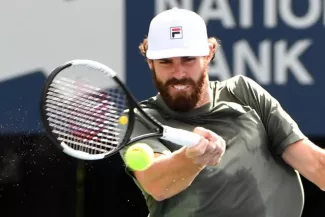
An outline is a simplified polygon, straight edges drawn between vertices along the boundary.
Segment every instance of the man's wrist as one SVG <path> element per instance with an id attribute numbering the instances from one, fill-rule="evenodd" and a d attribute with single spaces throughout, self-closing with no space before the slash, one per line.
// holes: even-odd
<path id="1" fill-rule="evenodd" d="M 194 162 L 194 160 L 193 159 L 186 156 L 186 147 L 185 147 L 181 149 L 180 149 L 178 154 L 179 154 L 182 159 L 182 161 L 186 162 L 187 165 L 192 165 L 193 167 L 194 169 L 195 167 L 198 172 L 199 172 L 203 170 L 207 165 Z"/>

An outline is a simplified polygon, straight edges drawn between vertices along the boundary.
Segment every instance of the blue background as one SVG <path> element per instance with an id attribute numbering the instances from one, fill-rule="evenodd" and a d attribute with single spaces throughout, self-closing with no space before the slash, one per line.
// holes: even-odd
<path id="1" fill-rule="evenodd" d="M 273 45 L 280 40 L 288 41 L 288 50 L 296 41 L 306 39 L 312 40 L 312 44 L 300 58 L 307 71 L 311 73 L 315 83 L 311 85 L 302 85 L 297 82 L 289 71 L 288 83 L 281 85 L 274 85 L 272 76 L 272 84 L 262 86 L 267 90 L 279 101 L 287 112 L 296 120 L 303 132 L 309 136 L 314 136 L 321 137 L 325 136 L 325 132 L 323 125 L 325 118 L 323 114 L 324 108 L 323 95 L 325 92 L 325 87 L 324 83 L 325 77 L 323 70 L 325 67 L 323 42 L 325 34 L 324 25 L 321 18 L 318 23 L 307 29 L 295 29 L 282 22 L 278 15 L 279 22 L 275 28 L 267 29 L 263 24 L 263 7 L 264 1 L 254 1 L 253 28 L 244 29 L 240 27 L 230 29 L 224 28 L 219 20 L 209 20 L 208 25 L 208 32 L 209 36 L 214 36 L 221 40 L 222 48 L 226 56 L 231 72 L 233 69 L 232 61 L 233 57 L 233 44 L 240 40 L 246 40 L 255 54 L 258 54 L 258 46 L 260 42 L 266 39 L 272 41 L 272 62 L 271 66 L 273 66 Z M 41 90 L 45 77 L 42 71 L 35 70 L 27 75 L 11 79 L 0 83 L 0 96 L 2 100 L 0 108 L 0 134 L 23 134 L 38 133 L 42 131 L 39 115 L 39 102 Z M 126 1 L 125 9 L 126 11 L 125 23 L 126 21 L 125 36 L 125 64 L 127 76 L 127 84 L 139 101 L 156 94 L 156 90 L 152 81 L 152 76 L 146 62 L 139 52 L 138 47 L 141 42 L 147 33 L 150 21 L 155 14 L 155 1 Z M 296 15 L 303 15 L 307 12 L 308 2 L 299 1 L 293 1 L 292 8 Z M 236 22 L 238 25 L 238 1 L 229 1 Z M 199 1 L 194 1 L 194 11 L 197 11 Z M 254 79 L 254 77 L 247 68 L 248 76 Z M 211 75 L 211 80 L 220 79 Z M 275 70 L 271 68 L 271 73 Z"/>

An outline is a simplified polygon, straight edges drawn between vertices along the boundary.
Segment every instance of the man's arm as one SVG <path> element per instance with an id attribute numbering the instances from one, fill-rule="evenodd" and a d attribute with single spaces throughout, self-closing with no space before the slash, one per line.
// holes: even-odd
<path id="1" fill-rule="evenodd" d="M 133 171 L 126 166 L 126 172 L 135 179 L 138 185 L 141 186 L 142 190 L 152 196 L 155 200 L 160 201 L 168 198 L 184 190 L 192 183 L 195 178 L 204 167 L 200 167 L 188 158 L 185 156 L 185 147 L 175 151 L 170 150 L 156 138 L 151 138 L 140 141 L 147 144 L 151 147 L 155 154 L 155 160 L 146 171 Z M 134 130 L 132 133 L 132 137 L 148 133 L 150 132 L 143 121 L 139 121 L 141 120 L 136 118 Z M 124 161 L 124 155 L 128 147 L 124 147 L 119 153 Z"/>
<path id="2" fill-rule="evenodd" d="M 156 157 L 154 162 L 147 170 L 143 171 L 134 171 L 134 174 L 144 190 L 153 197 L 156 201 L 161 201 L 170 197 L 171 197 L 184 190 L 189 186 L 204 167 L 204 166 L 201 167 L 195 164 L 186 157 L 185 154 L 184 148 L 183 148 L 170 154 L 165 155 L 156 153 Z"/>
<path id="3" fill-rule="evenodd" d="M 146 171 L 131 171 L 127 166 L 126 169 L 127 173 L 133 177 L 145 192 L 149 194 L 156 200 L 160 201 L 166 199 L 175 195 L 186 189 L 192 183 L 195 178 L 206 165 L 214 165 L 218 163 L 225 150 L 225 142 L 222 138 L 211 131 L 200 127 L 194 128 L 194 133 L 200 134 L 201 138 L 200 143 L 192 147 L 184 147 L 172 152 L 156 138 L 150 138 L 140 141 L 149 145 L 155 153 L 155 160 Z M 141 121 L 136 120 L 132 137 L 135 136 L 148 133 L 148 130 L 145 125 Z M 124 161 L 124 156 L 125 152 L 128 147 L 124 147 L 119 153 Z"/>
<path id="4" fill-rule="evenodd" d="M 286 163 L 287 163 L 294 168 L 307 179 L 312 182 L 325 192 L 325 151 L 307 139 L 302 139 L 288 146 L 284 152 L 282 156 Z"/>
<path id="5" fill-rule="evenodd" d="M 306 178 L 323 190 L 325 190 L 325 151 L 311 142 L 300 130 L 297 124 L 281 106 L 280 103 L 265 90 L 261 86 L 251 79 L 241 76 L 237 76 L 228 86 L 233 95 L 243 104 L 251 106 L 259 115 L 264 125 L 271 143 L 271 149 L 275 155 L 283 158 L 286 163 L 296 170 Z"/>
<path id="6" fill-rule="evenodd" d="M 270 144 L 269 145 L 273 153 L 278 156 L 281 156 L 288 145 L 292 144 L 307 137 L 302 133 L 297 124 L 290 116 L 282 107 L 278 101 L 269 93 L 256 82 L 249 78 L 242 76 L 236 76 L 230 80 L 229 84 L 227 85 L 229 90 L 236 98 L 241 104 L 250 106 L 253 110 L 254 109 L 259 116 L 264 126 L 267 133 Z"/>
<path id="7" fill-rule="evenodd" d="M 134 171 L 134 175 L 141 185 L 143 189 L 157 200 L 160 201 L 171 197 L 181 192 L 191 185 L 191 184 L 199 173 L 208 165 L 215 165 L 220 162 L 220 160 L 225 151 L 225 142 L 222 138 L 211 131 L 200 127 L 194 128 L 194 133 L 200 134 L 201 138 L 200 142 L 196 145 L 192 147 L 183 147 L 171 154 L 163 155 L 156 154 L 155 160 L 151 166 L 144 171 Z"/>

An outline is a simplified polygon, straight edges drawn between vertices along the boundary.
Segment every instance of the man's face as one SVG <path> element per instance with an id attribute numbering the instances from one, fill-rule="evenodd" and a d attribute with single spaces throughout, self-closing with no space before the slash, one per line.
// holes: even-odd
<path id="1" fill-rule="evenodd" d="M 206 57 L 176 57 L 172 58 L 149 61 L 149 65 L 153 73 L 153 77 L 155 85 L 167 105 L 172 109 L 176 111 L 183 112 L 189 111 L 193 109 L 197 104 L 201 98 L 202 94 L 204 90 L 204 85 L 207 80 L 207 62 L 208 62 Z"/>

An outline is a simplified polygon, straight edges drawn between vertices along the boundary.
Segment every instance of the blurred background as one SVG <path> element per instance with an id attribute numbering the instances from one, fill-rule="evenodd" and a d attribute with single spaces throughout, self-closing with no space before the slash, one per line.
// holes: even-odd
<path id="1" fill-rule="evenodd" d="M 210 67 L 210 76 L 212 80 L 222 80 L 241 74 L 254 79 L 278 99 L 287 112 L 295 119 L 304 133 L 319 146 L 325 148 L 324 110 L 325 76 L 324 72 L 325 0 L 292 1 L 288 0 L 156 0 L 145 1 L 124 0 L 9 0 L 0 3 L 0 92 L 0 216 L 66 217 L 127 216 L 147 216 L 148 212 L 142 195 L 133 182 L 124 172 L 124 166 L 119 155 L 102 161 L 90 162 L 78 161 L 59 152 L 44 135 L 39 113 L 39 103 L 43 82 L 54 67 L 72 59 L 83 58 L 95 60 L 108 65 L 118 72 L 120 77 L 125 81 L 139 101 L 156 94 L 151 75 L 146 63 L 138 50 L 138 45 L 146 35 L 152 17 L 161 11 L 174 7 L 191 9 L 200 14 L 207 22 L 209 36 L 218 37 L 221 45 L 216 58 Z M 324 216 L 325 193 L 302 177 L 305 190 L 305 206 L 303 216 L 308 217 Z"/>

